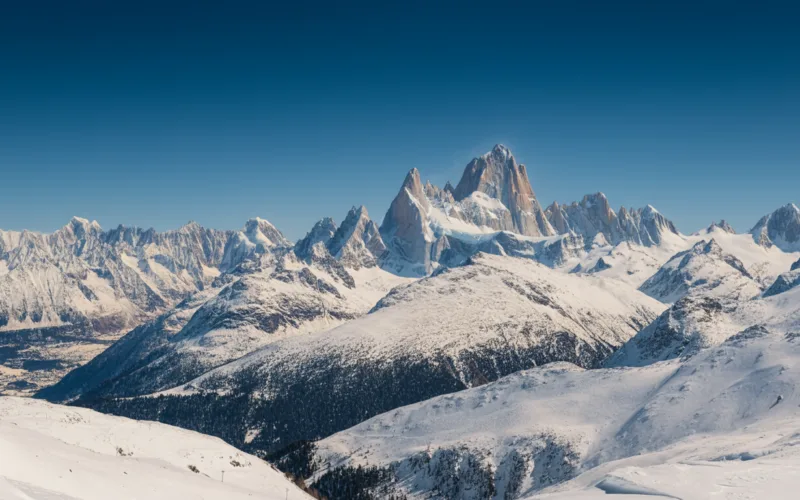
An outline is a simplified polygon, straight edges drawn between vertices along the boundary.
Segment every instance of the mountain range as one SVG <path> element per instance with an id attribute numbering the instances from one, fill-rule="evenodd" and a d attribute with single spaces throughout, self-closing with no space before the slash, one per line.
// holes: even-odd
<path id="1" fill-rule="evenodd" d="M 268 221 L 252 218 L 238 232 L 207 229 L 193 223 L 166 233 L 121 226 L 110 231 L 79 217 L 55 233 L 0 232 L 0 390 L 143 420 L 155 420 L 216 436 L 307 481 L 329 498 L 525 498 L 581 483 L 583 475 L 667 446 L 683 446 L 687 436 L 658 419 L 688 423 L 704 398 L 733 398 L 720 382 L 734 375 L 752 385 L 789 381 L 748 368 L 752 358 L 780 360 L 791 375 L 795 334 L 800 331 L 800 209 L 790 203 L 759 219 L 750 231 L 739 235 L 723 220 L 688 236 L 652 206 L 613 210 L 604 193 L 587 194 L 578 202 L 541 206 L 525 169 L 505 146 L 499 145 L 467 164 L 458 183 L 441 188 L 422 181 L 420 171 L 411 168 L 380 224 L 372 220 L 364 207 L 352 207 L 339 225 L 330 216 L 319 220 L 299 242 L 290 242 Z M 768 421 L 761 405 L 748 413 L 752 418 L 702 427 L 704 432 L 739 432 L 747 422 Z M 694 394 L 692 409 L 670 414 L 669 403 Z M 610 472 L 591 484 L 631 482 L 631 476 Z M 742 401 L 720 406 L 722 412 L 741 411 Z M 759 404 L 778 396 L 761 386 Z M 726 355 L 733 360 L 728 368 L 717 361 Z M 684 393 L 702 382 L 709 388 Z"/>

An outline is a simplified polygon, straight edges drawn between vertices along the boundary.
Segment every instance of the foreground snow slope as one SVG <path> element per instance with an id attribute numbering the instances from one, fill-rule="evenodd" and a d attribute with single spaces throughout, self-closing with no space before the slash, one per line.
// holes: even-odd
<path id="1" fill-rule="evenodd" d="M 724 499 L 729 500 L 752 499 L 788 500 L 797 498 L 797 492 L 800 487 L 800 453 L 797 436 L 798 425 L 796 419 L 784 419 L 751 425 L 740 431 L 687 438 L 676 445 L 666 449 L 608 463 L 586 472 L 569 482 L 541 493 L 525 496 L 526 499 L 573 500 L 598 500 L 609 499 L 608 494 L 624 494 L 624 500 L 667 498 L 690 500 Z"/>
<path id="2" fill-rule="evenodd" d="M 683 362 L 675 360 L 639 368 L 584 370 L 563 362 L 511 375 L 493 383 L 397 409 L 371 419 L 318 443 L 316 480 L 333 468 L 368 464 L 391 469 L 395 488 L 417 498 L 481 499 L 526 498 L 577 477 L 576 481 L 559 486 L 559 490 L 590 490 L 570 499 L 594 494 L 591 489 L 609 476 L 605 486 L 633 482 L 642 493 L 648 489 L 677 498 L 709 498 L 710 492 L 725 490 L 719 484 L 741 472 L 753 474 L 760 466 L 768 477 L 797 482 L 784 466 L 800 464 L 800 437 L 800 332 L 750 330 Z M 767 495 L 776 490 L 774 485 L 754 483 L 742 490 L 751 496 L 720 496 L 724 498 L 778 498 Z M 750 469 L 728 464 L 723 472 L 712 468 L 724 460 L 754 460 Z M 708 474 L 690 465 L 680 462 L 709 462 Z"/>
<path id="3" fill-rule="evenodd" d="M 143 422 L 103 415 L 90 410 L 60 406 L 34 400 L 0 396 L 0 499 L 90 500 L 127 499 L 217 499 L 231 500 L 235 499 L 298 500 L 310 498 L 271 466 L 255 457 L 245 454 L 215 438 L 157 423 Z M 194 466 L 198 472 L 189 469 Z"/>

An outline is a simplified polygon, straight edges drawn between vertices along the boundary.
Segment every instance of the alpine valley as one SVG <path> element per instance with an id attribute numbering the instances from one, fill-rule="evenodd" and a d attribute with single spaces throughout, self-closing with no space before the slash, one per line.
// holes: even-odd
<path id="1" fill-rule="evenodd" d="M 613 209 L 603 193 L 585 195 L 577 202 L 540 204 L 525 168 L 504 145 L 468 162 L 458 183 L 434 186 L 412 167 L 379 224 L 361 207 L 353 207 L 338 224 L 329 216 L 316 223 L 300 241 L 291 242 L 267 220 L 252 218 L 239 230 L 205 229 L 194 222 L 166 233 L 123 226 L 108 230 L 77 216 L 53 234 L 0 231 L 0 395 L 0 439 L 23 451 L 33 441 L 60 475 L 69 455 L 81 458 L 83 478 L 129 470 L 136 475 L 157 474 L 160 482 L 192 480 L 170 498 L 195 498 L 200 488 L 220 488 L 213 498 L 269 498 L 386 499 L 591 499 L 607 494 L 629 494 L 631 498 L 786 498 L 800 482 L 800 215 L 797 205 L 785 204 L 769 214 L 753 214 L 753 229 L 739 234 L 723 220 L 693 234 L 684 234 L 653 206 Z M 109 489 L 95 497 L 82 490 L 79 475 L 62 483 L 28 473 L 22 461 L 0 468 L 0 494 L 15 498 L 123 498 Z M 183 439 L 189 452 L 153 444 L 152 439 Z M 151 497 L 132 480 L 129 497 Z M 224 487 L 208 478 L 228 469 Z M 291 476 L 294 485 L 262 460 Z M 20 451 L 20 460 L 38 460 Z"/>

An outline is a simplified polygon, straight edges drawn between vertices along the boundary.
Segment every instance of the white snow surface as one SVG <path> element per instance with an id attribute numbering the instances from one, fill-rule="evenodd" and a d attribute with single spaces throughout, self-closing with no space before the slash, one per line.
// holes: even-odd
<path id="1" fill-rule="evenodd" d="M 171 392 L 186 393 L 209 377 L 225 376 L 247 366 L 258 365 L 267 373 L 271 364 L 291 359 L 293 364 L 312 359 L 320 353 L 338 352 L 355 363 L 364 359 L 384 360 L 399 356 L 428 359 L 438 354 L 457 359 L 460 352 L 488 342 L 504 341 L 511 350 L 537 345 L 548 334 L 568 332 L 591 344 L 618 346 L 627 340 L 665 308 L 663 304 L 618 281 L 560 273 L 532 260 L 483 254 L 479 254 L 472 265 L 457 268 L 396 288 L 382 299 L 371 313 L 329 330 L 280 340 L 228 364 L 222 366 Z"/>
<path id="2" fill-rule="evenodd" d="M 274 500 L 301 500 L 311 498 L 300 490 L 281 473 L 256 457 L 241 452 L 217 438 L 153 422 L 141 422 L 125 418 L 105 415 L 86 409 L 55 405 L 37 400 L 0 396 L 0 497 L 4 500 L 106 500 L 110 499 L 217 500 L 255 499 Z M 198 472 L 192 472 L 188 466 L 196 467 Z"/>
<path id="3" fill-rule="evenodd" d="M 794 498 L 800 482 L 800 335 L 783 332 L 737 337 L 685 361 L 673 360 L 639 368 L 584 370 L 563 362 L 513 374 L 493 383 L 393 410 L 320 441 L 317 455 L 326 467 L 363 464 L 394 467 L 398 488 L 413 498 L 478 499 L 481 482 L 479 474 L 469 474 L 482 466 L 491 471 L 497 489 L 493 498 L 551 498 L 561 500 L 608 498 L 605 494 L 630 494 L 621 498 L 738 499 Z M 457 483 L 443 481 L 433 473 L 449 454 L 458 456 Z M 516 462 L 521 473 L 516 491 L 508 485 L 515 470 L 508 465 L 516 454 L 523 460 Z"/>

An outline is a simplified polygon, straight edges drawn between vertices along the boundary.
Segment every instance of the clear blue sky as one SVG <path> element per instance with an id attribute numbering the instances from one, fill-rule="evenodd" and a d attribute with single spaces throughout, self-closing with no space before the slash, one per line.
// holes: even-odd
<path id="1" fill-rule="evenodd" d="M 340 221 L 351 205 L 364 204 L 379 223 L 409 168 L 416 167 L 433 183 L 456 182 L 467 162 L 499 142 L 505 143 L 528 168 L 540 203 L 573 201 L 590 192 L 605 191 L 614 207 L 652 204 L 688 233 L 724 216 L 739 230 L 747 230 L 760 216 L 788 202 L 800 202 L 800 33 L 797 9 L 789 2 L 618 2 L 610 1 L 486 2 L 480 7 L 441 2 L 334 6 L 336 2 L 278 5 L 274 2 L 77 2 L 2 2 L 0 22 L 0 228 L 52 231 L 74 214 L 97 220 L 106 228 L 122 223 L 168 230 L 192 219 L 211 227 L 238 228 L 252 215 L 270 219 L 291 238 L 299 238 L 317 219 L 329 215 Z"/>

